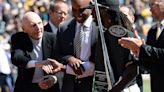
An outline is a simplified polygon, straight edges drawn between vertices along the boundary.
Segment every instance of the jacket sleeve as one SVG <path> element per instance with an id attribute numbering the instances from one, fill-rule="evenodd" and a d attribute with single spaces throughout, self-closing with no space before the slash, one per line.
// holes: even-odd
<path id="1" fill-rule="evenodd" d="M 23 35 L 24 37 L 22 37 L 22 34 L 20 33 L 17 34 L 13 35 L 11 38 L 11 60 L 13 64 L 19 68 L 23 68 L 22 69 L 26 68 L 26 66 L 29 60 L 30 61 L 31 60 L 29 56 L 28 56 L 26 52 L 27 52 L 28 48 L 25 49 L 24 45 L 25 46 L 27 47 L 27 41 L 25 41 L 25 37 L 24 39 L 25 35 Z"/>
<path id="2" fill-rule="evenodd" d="M 159 63 L 164 64 L 164 49 L 163 48 L 159 48 L 153 47 L 149 45 L 143 45 L 140 47 L 139 60 L 143 62 L 157 63 L 161 64 Z"/>

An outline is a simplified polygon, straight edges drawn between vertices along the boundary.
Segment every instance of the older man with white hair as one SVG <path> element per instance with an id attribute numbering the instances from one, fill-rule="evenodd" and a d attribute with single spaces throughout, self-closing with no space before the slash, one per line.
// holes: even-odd
<path id="1" fill-rule="evenodd" d="M 58 62 L 54 60 L 54 55 L 55 51 L 54 50 L 55 46 L 56 36 L 53 34 L 46 32 L 44 32 L 43 25 L 41 18 L 36 13 L 32 12 L 27 12 L 23 17 L 22 22 L 22 26 L 23 32 L 15 33 L 17 34 L 12 35 L 11 40 L 11 48 L 12 46 L 11 55 L 11 59 L 13 64 L 18 67 L 18 75 L 15 86 L 14 91 L 15 92 L 59 92 L 59 85 L 58 85 L 56 76 L 52 75 L 48 75 L 42 70 L 50 70 L 48 68 L 53 69 L 53 66 L 50 65 L 53 62 L 51 61 L 58 63 Z M 48 67 L 46 68 L 45 68 L 43 67 L 47 65 L 49 65 Z M 63 64 L 58 64 L 61 65 Z M 53 71 L 48 71 L 51 72 Z"/>

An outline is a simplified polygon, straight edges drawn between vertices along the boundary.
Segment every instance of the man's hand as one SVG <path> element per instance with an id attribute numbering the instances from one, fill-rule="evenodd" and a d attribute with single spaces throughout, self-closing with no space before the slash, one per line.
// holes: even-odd
<path id="1" fill-rule="evenodd" d="M 53 59 L 49 59 L 39 62 L 36 63 L 37 66 L 42 68 L 47 74 L 53 74 L 62 70 L 65 70 L 65 66 L 57 61 Z"/>
<path id="2" fill-rule="evenodd" d="M 66 67 L 61 63 L 60 63 L 57 61 L 53 59 L 48 58 L 47 60 L 51 63 L 52 66 L 49 67 L 48 65 L 49 69 L 52 69 L 53 66 L 53 68 L 52 72 L 54 73 L 58 72 L 62 70 L 65 70 Z"/>
<path id="3" fill-rule="evenodd" d="M 82 69 L 82 61 L 79 59 L 72 56 L 68 58 L 69 65 L 72 67 L 76 75 L 77 74 L 78 75 L 82 75 L 83 70 Z"/>
<path id="4" fill-rule="evenodd" d="M 38 84 L 41 89 L 47 89 L 52 87 L 57 81 L 57 77 L 53 75 L 46 75 L 48 76 L 44 76 L 43 78 Z"/>
<path id="5" fill-rule="evenodd" d="M 139 50 L 141 45 L 144 44 L 145 44 L 145 42 L 143 38 L 142 40 L 135 29 L 133 33 L 134 33 L 134 38 L 126 37 L 124 37 L 118 40 L 118 42 L 121 46 L 130 50 L 131 50 L 132 54 L 135 55 L 136 58 L 139 54 Z"/>
<path id="6" fill-rule="evenodd" d="M 48 65 L 43 65 L 42 68 L 47 74 L 53 74 L 54 72 L 53 71 L 54 67 L 50 64 Z"/>
<path id="7" fill-rule="evenodd" d="M 122 37 L 122 38 L 118 40 L 118 42 L 121 46 L 130 50 L 134 53 L 139 53 L 140 47 L 143 43 L 143 41 L 141 39 L 128 37 Z"/>

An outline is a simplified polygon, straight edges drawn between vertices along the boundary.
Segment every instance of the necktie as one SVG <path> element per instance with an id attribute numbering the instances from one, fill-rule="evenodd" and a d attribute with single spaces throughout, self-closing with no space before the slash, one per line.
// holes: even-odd
<path id="1" fill-rule="evenodd" d="M 160 22 L 158 22 L 157 27 L 156 39 L 158 39 L 161 33 L 161 26 Z"/>
<path id="2" fill-rule="evenodd" d="M 42 52 L 41 48 L 42 50 L 41 46 L 37 45 L 35 45 L 34 48 L 34 56 L 32 56 L 32 59 L 37 60 L 39 62 L 43 61 L 42 60 Z M 44 74 L 43 75 L 43 70 L 41 68 L 37 68 L 36 66 L 34 73 L 32 82 L 34 83 L 38 83 L 42 78 L 42 77 Z"/>
<path id="3" fill-rule="evenodd" d="M 80 59 L 81 47 L 81 43 L 84 33 L 84 27 L 83 24 L 80 28 L 80 32 L 79 30 L 75 37 L 74 42 L 74 53 L 78 59 L 79 57 Z"/>

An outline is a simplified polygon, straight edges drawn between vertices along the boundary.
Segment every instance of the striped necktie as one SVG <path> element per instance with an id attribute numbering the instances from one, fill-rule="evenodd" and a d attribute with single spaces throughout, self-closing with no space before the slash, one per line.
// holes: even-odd
<path id="1" fill-rule="evenodd" d="M 74 53 L 78 59 L 79 57 L 80 59 L 81 49 L 81 42 L 84 35 L 84 27 L 83 24 L 80 28 L 80 29 L 76 35 L 74 41 Z"/>

